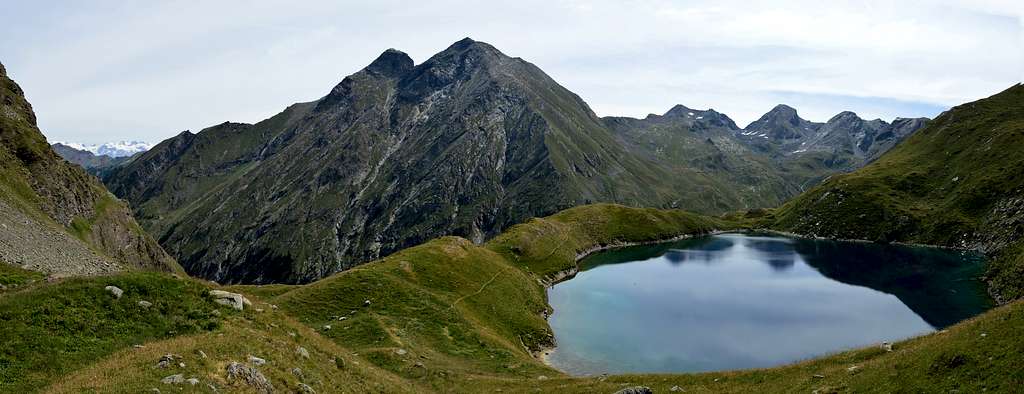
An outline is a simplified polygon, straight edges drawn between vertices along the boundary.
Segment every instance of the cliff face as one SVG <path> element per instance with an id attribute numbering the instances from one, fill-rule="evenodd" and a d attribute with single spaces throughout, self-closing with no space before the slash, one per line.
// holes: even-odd
<path id="1" fill-rule="evenodd" d="M 7 232 L 0 240 L 0 260 L 55 273 L 74 273 L 83 274 L 107 272 L 135 268 L 180 271 L 180 267 L 135 222 L 128 208 L 107 191 L 97 179 L 59 157 L 51 148 L 37 127 L 35 116 L 20 87 L 6 75 L 6 70 L 0 66 L 0 171 L 3 175 L 0 181 L 0 217 L 7 225 L 20 230 Z"/>

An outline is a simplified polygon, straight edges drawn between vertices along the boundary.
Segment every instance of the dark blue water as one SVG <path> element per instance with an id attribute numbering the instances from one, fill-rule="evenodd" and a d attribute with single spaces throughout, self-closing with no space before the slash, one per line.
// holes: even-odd
<path id="1" fill-rule="evenodd" d="M 902 339 L 940 329 L 983 312 L 993 305 L 978 277 L 984 272 L 984 261 L 980 256 L 941 249 L 733 234 L 727 234 L 656 245 L 629 248 L 596 254 L 581 261 L 581 272 L 574 278 L 556 285 L 547 292 L 554 312 L 549 321 L 558 346 L 548 358 L 555 368 L 574 374 L 710 371 L 774 366 L 852 348 Z"/>

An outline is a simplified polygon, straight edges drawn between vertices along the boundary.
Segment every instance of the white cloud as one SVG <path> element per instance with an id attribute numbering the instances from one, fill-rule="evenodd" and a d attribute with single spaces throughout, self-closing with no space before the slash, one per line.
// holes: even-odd
<path id="1" fill-rule="evenodd" d="M 526 0 L 508 4 L 473 2 L 304 2 L 300 7 L 283 1 L 235 2 L 123 2 L 88 8 L 80 2 L 48 7 L 19 4 L 7 10 L 11 22 L 0 27 L 0 60 L 23 86 L 37 110 L 43 130 L 53 139 L 93 142 L 127 139 L 161 140 L 183 129 L 197 129 L 228 120 L 253 122 L 268 117 L 293 102 L 317 99 L 345 76 L 365 66 L 386 47 L 402 48 L 419 62 L 464 36 L 488 42 L 510 55 L 529 59 L 586 100 L 599 114 L 640 116 L 662 112 L 677 103 L 723 111 L 744 125 L 783 99 L 799 102 L 802 115 L 819 121 L 848 108 L 868 117 L 913 116 L 986 96 L 1024 79 L 1024 31 L 1021 6 L 1015 1 L 854 1 L 844 2 L 788 1 L 770 2 L 726 1 L 556 1 Z"/>

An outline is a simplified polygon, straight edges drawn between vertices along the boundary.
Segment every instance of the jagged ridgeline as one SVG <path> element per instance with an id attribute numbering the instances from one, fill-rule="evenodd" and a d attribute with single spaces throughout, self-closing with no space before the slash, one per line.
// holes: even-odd
<path id="1" fill-rule="evenodd" d="M 765 148 L 745 140 L 733 121 L 719 112 L 676 109 L 665 115 L 639 119 L 598 117 L 579 97 L 524 60 L 506 56 L 488 44 L 464 39 L 418 65 L 404 53 L 389 49 L 366 68 L 346 78 L 319 101 L 292 105 L 280 114 L 255 124 L 225 123 L 196 133 L 185 132 L 102 174 L 110 190 L 131 202 L 138 219 L 190 273 L 223 282 L 306 282 L 442 235 L 459 235 L 480 242 L 510 225 L 570 207 L 595 202 L 614 202 L 632 206 L 673 207 L 704 213 L 720 213 L 738 209 L 775 206 L 819 179 L 850 167 L 831 163 L 856 153 L 823 148 L 821 155 L 781 154 L 782 145 Z"/>
<path id="2" fill-rule="evenodd" d="M 991 97 L 957 106 L 944 113 L 870 165 L 852 173 L 833 177 L 778 209 L 776 226 L 789 231 L 832 238 L 855 238 L 888 242 L 897 241 L 922 243 L 962 248 L 981 249 L 991 256 L 988 277 L 994 292 L 1008 300 L 1019 298 L 1024 292 L 1020 279 L 1024 276 L 1024 162 L 1024 88 L 1019 84 Z"/>
<path id="3" fill-rule="evenodd" d="M 107 273 L 139 268 L 169 271 L 182 271 L 176 262 L 133 221 L 129 208 L 105 189 L 97 179 L 59 157 L 51 148 L 37 127 L 36 118 L 20 87 L 8 77 L 4 68 L 0 64 L 0 263 L 15 264 L 29 269 L 62 275 L 73 274 L 78 275 Z"/>

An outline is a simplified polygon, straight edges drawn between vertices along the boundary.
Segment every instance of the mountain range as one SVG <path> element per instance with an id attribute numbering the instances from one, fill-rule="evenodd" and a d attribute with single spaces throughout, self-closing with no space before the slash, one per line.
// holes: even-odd
<path id="1" fill-rule="evenodd" d="M 63 142 L 59 141 L 53 144 L 59 144 L 72 149 L 89 152 L 97 156 L 106 156 L 114 158 L 128 157 L 138 153 L 143 152 L 151 148 L 152 144 L 141 141 L 126 141 L 110 142 L 99 144 L 85 144 L 70 142 Z"/>
<path id="2" fill-rule="evenodd" d="M 390 48 L 362 70 L 347 77 L 320 100 L 293 105 L 256 125 L 226 122 L 195 133 L 184 132 L 101 174 L 110 191 L 130 202 L 140 223 L 192 274 L 228 283 L 307 282 L 442 235 L 459 235 L 479 243 L 515 223 L 580 204 L 611 202 L 635 206 L 674 207 L 705 213 L 721 213 L 738 209 L 776 206 L 827 175 L 861 166 L 925 123 L 924 119 L 898 122 L 866 121 L 844 112 L 824 125 L 801 120 L 793 109 L 779 106 L 751 128 L 741 129 L 724 114 L 676 106 L 664 114 L 638 119 L 597 116 L 580 97 L 558 84 L 536 66 L 521 59 L 507 56 L 490 45 L 465 38 L 418 65 L 406 54 Z"/>

